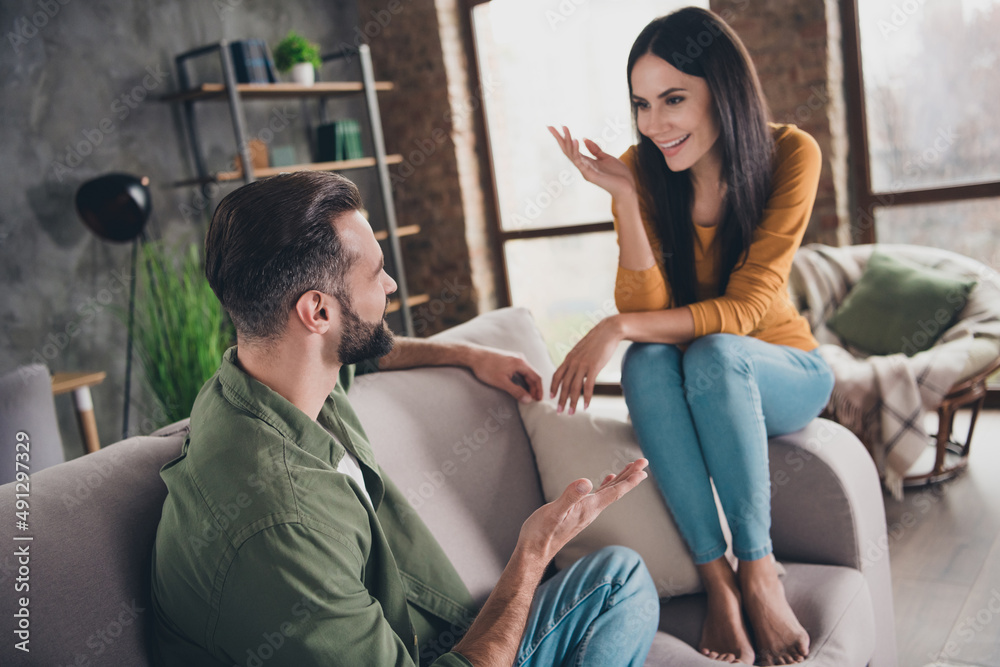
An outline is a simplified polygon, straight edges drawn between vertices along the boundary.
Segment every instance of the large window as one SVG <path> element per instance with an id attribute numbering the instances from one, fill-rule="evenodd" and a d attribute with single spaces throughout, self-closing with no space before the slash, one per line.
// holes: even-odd
<path id="1" fill-rule="evenodd" d="M 909 243 L 950 249 L 1000 270 L 1000 117 L 993 108 L 1000 97 L 1000 41 L 1000 0 L 924 0 L 908 2 L 893 0 L 841 0 L 844 35 L 845 72 L 848 82 L 851 143 L 858 188 L 857 242 Z M 990 403 L 995 403 L 1000 392 L 1000 376 L 990 382 Z"/>
<path id="2" fill-rule="evenodd" d="M 925 0 L 909 2 L 894 0 L 844 0 L 846 70 L 852 85 L 852 145 L 859 182 L 859 240 L 921 244 L 951 249 L 1000 269 L 1000 116 L 993 107 L 1000 98 L 1000 41 L 1000 0 Z"/>
<path id="3" fill-rule="evenodd" d="M 611 219 L 609 194 L 585 181 L 561 152 L 546 126 L 568 126 L 576 137 L 594 138 L 607 152 L 620 156 L 634 141 L 626 77 L 627 56 L 633 40 L 650 20 L 692 2 L 655 0 L 590 0 L 583 2 L 564 0 L 494 0 L 475 4 L 472 10 L 472 31 L 482 87 L 492 171 L 499 222 L 507 303 L 529 307 L 547 341 L 553 361 L 560 363 L 568 351 L 601 318 L 615 313 L 613 294 L 618 255 Z M 603 382 L 618 383 L 623 347 L 598 379 Z"/>

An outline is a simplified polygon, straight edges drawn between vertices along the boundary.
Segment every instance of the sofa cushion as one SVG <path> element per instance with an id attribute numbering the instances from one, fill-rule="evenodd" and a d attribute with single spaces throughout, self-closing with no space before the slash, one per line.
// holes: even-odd
<path id="1" fill-rule="evenodd" d="M 836 566 L 788 563 L 783 581 L 790 605 L 810 636 L 810 653 L 808 664 L 818 667 L 863 667 L 872 658 L 876 642 L 875 625 L 870 591 L 863 575 L 855 569 Z M 660 628 L 645 664 L 700 667 L 710 667 L 719 663 L 701 655 L 696 651 L 706 610 L 705 595 L 698 594 L 673 599 L 661 606 Z"/>
<path id="2" fill-rule="evenodd" d="M 157 475 L 161 466 L 179 454 L 184 435 L 169 437 L 135 437 L 31 476 L 29 529 L 18 536 L 32 535 L 33 541 L 13 542 L 14 520 L 4 521 L 0 536 L 6 545 L 29 546 L 29 602 L 31 641 L 30 664 L 49 665 L 107 664 L 147 666 L 146 628 L 150 618 L 149 597 L 150 556 L 166 488 Z M 0 607 L 5 637 L 12 637 L 18 595 L 0 594 Z M 11 592 L 18 567 L 11 547 L 0 558 L 0 586 Z M 0 486 L 0 512 L 13 519 L 15 498 L 12 484 Z"/>
<path id="3" fill-rule="evenodd" d="M 514 549 L 522 522 L 544 502 L 532 453 L 513 398 L 476 380 L 468 370 L 444 367 L 359 375 L 348 395 L 366 430 L 377 460 L 437 538 L 478 604 L 483 602 L 494 586 Z M 522 352 L 539 371 L 551 373 L 551 360 L 528 312 L 522 309 L 504 309 L 487 313 L 434 338 L 438 340 L 473 343 Z"/>
<path id="4" fill-rule="evenodd" d="M 632 548 L 642 556 L 662 598 L 684 595 L 703 590 L 702 584 L 686 544 L 680 535 L 653 476 L 602 512 L 595 521 L 566 545 L 555 558 L 555 565 L 562 570 L 581 557 L 609 545 L 622 545 Z M 581 412 L 571 416 L 557 413 L 553 404 L 545 402 L 518 406 L 535 455 L 545 498 L 550 501 L 558 497 L 572 481 L 585 476 L 598 486 L 606 475 L 619 472 L 627 463 L 641 457 L 642 453 L 630 424 Z M 720 508 L 720 523 L 730 543 L 728 527 Z"/>

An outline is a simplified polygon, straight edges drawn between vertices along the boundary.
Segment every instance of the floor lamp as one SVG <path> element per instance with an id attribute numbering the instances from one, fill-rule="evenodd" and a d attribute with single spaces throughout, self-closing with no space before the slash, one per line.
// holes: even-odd
<path id="1" fill-rule="evenodd" d="M 128 315 L 125 383 L 123 413 L 122 439 L 128 438 L 131 380 L 134 314 L 139 244 L 144 240 L 144 228 L 151 211 L 151 202 L 148 177 L 136 177 L 128 174 L 111 173 L 86 182 L 77 190 L 75 201 L 77 212 L 87 227 L 103 240 L 119 243 L 132 242 L 131 278 Z"/>

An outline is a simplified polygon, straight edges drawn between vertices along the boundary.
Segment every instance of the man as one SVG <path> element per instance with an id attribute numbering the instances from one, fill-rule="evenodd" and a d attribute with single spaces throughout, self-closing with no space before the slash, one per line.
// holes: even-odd
<path id="1" fill-rule="evenodd" d="M 552 556 L 605 508 L 646 478 L 642 458 L 608 479 L 593 493 L 587 480 L 574 481 L 558 500 L 537 510 L 524 523 L 515 550 L 496 587 L 461 640 L 447 654 L 434 656 L 435 638 L 475 615 L 469 593 L 435 540 L 379 466 L 345 394 L 356 363 L 381 356 L 381 369 L 428 365 L 466 365 L 481 380 L 526 401 L 542 397 L 539 375 L 519 357 L 483 348 L 401 339 L 396 346 L 383 318 L 395 282 L 384 272 L 381 249 L 364 217 L 357 188 L 345 178 L 331 173 L 297 172 L 246 185 L 224 198 L 215 213 L 206 238 L 206 273 L 211 286 L 236 325 L 237 345 L 226 352 L 219 371 L 205 384 L 192 409 L 190 434 L 180 456 L 160 471 L 168 489 L 153 553 L 154 652 L 165 665 L 414 665 L 488 665 L 641 664 L 656 631 L 658 605 L 652 580 L 636 553 L 617 547 L 588 556 L 536 589 Z M 524 376 L 529 392 L 513 382 L 515 373 Z"/>

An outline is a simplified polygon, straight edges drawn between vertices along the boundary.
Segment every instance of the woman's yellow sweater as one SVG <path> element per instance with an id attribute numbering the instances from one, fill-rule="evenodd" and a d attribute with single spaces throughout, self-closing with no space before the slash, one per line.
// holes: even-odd
<path id="1" fill-rule="evenodd" d="M 713 333 L 728 333 L 753 336 L 764 341 L 811 351 L 818 346 L 807 321 L 797 311 L 788 294 L 787 284 L 793 258 L 803 238 L 814 204 L 821 167 L 821 154 L 817 143 L 810 135 L 793 125 L 770 124 L 776 144 L 771 189 L 761 221 L 754 233 L 746 262 L 731 274 L 724 294 L 718 294 L 718 275 L 721 253 L 715 227 L 704 227 L 693 223 L 698 302 L 688 305 L 694 317 L 696 338 Z M 615 293 L 616 303 L 620 312 L 652 311 L 672 307 L 670 289 L 665 278 L 660 241 L 648 210 L 640 196 L 642 221 L 657 261 L 656 265 L 639 272 L 618 267 Z M 636 149 L 634 145 L 620 158 L 636 173 Z M 618 213 L 613 210 L 616 232 L 619 227 Z"/>

